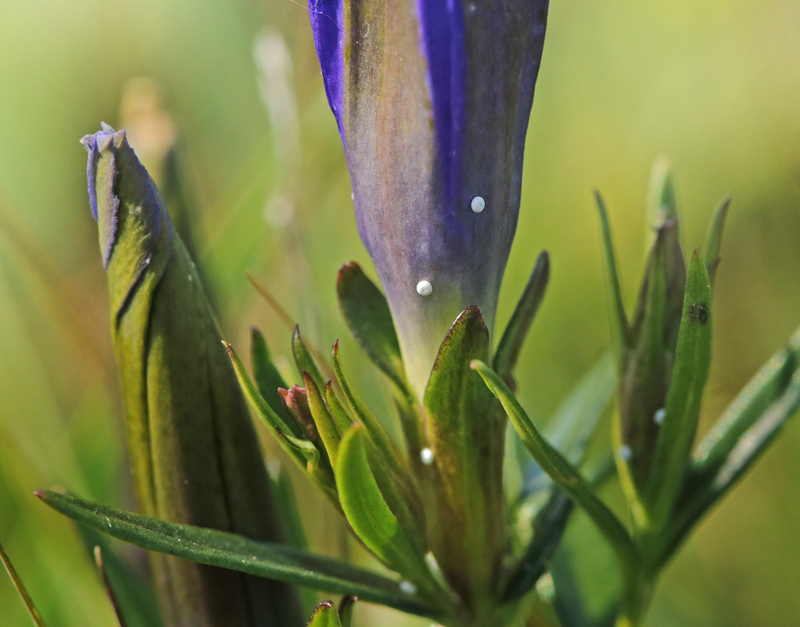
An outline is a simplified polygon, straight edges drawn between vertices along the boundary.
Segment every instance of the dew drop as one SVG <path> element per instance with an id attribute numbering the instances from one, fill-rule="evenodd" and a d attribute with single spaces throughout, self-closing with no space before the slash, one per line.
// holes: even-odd
<path id="1" fill-rule="evenodd" d="M 411 582 L 406 580 L 400 581 L 399 588 L 403 593 L 411 595 L 416 593 L 417 589 L 415 585 Z"/>
<path id="2" fill-rule="evenodd" d="M 471 204 L 471 208 L 473 212 L 477 213 L 481 213 L 485 208 L 485 202 L 484 198 L 480 196 L 477 196 L 472 199 Z"/>
<path id="3" fill-rule="evenodd" d="M 416 285 L 416 290 L 419 295 L 426 296 L 430 295 L 433 291 L 433 287 L 431 283 L 427 280 L 422 280 Z"/>
<path id="4" fill-rule="evenodd" d="M 632 457 L 632 450 L 630 446 L 626 445 L 623 445 L 619 447 L 618 453 L 621 458 L 626 461 L 630 461 Z"/>
<path id="5" fill-rule="evenodd" d="M 434 453 L 432 449 L 425 447 L 420 452 L 420 457 L 423 464 L 427 465 L 431 465 L 434 460 Z"/>
<path id="6" fill-rule="evenodd" d="M 666 413 L 665 408 L 660 408 L 662 409 L 659 409 L 655 412 L 653 417 L 655 424 L 660 425 L 661 425 L 664 419 Z"/>

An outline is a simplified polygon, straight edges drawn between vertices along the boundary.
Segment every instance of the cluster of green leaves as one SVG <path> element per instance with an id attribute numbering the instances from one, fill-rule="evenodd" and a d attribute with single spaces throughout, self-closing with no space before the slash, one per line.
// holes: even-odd
<path id="1" fill-rule="evenodd" d="M 358 343 L 392 385 L 406 445 L 400 448 L 357 394 L 343 371 L 337 342 L 332 346 L 330 366 L 309 348 L 295 327 L 291 349 L 302 386 L 288 387 L 275 364 L 262 334 L 254 328 L 251 339 L 252 378 L 231 345 L 224 343 L 245 398 L 287 454 L 330 501 L 357 540 L 397 577 L 378 574 L 308 552 L 291 488 L 283 477 L 272 478 L 289 544 L 253 540 L 237 534 L 164 521 L 49 491 L 36 493 L 47 505 L 92 529 L 152 551 L 345 596 L 339 611 L 328 601 L 316 607 L 310 625 L 348 627 L 353 596 L 452 625 L 488 625 L 511 621 L 522 612 L 565 627 L 630 626 L 641 622 L 661 570 L 699 520 L 757 458 L 800 405 L 800 332 L 755 376 L 698 446 L 693 448 L 711 356 L 712 285 L 728 203 L 723 203 L 714 218 L 704 257 L 696 250 L 686 271 L 680 249 L 677 208 L 668 169 L 658 167 L 649 205 L 656 229 L 634 320 L 627 321 L 606 210 L 598 194 L 609 289 L 614 345 L 575 388 L 542 431 L 514 397 L 514 368 L 549 281 L 549 257 L 541 253 L 518 305 L 493 354 L 480 310 L 470 306 L 458 316 L 442 343 L 423 398 L 419 402 L 409 389 L 389 308 L 381 292 L 355 263 L 341 267 L 337 287 L 342 313 Z M 492 471 L 502 472 L 505 413 L 528 456 L 522 493 L 504 495 L 493 481 Z M 613 451 L 605 456 L 587 456 L 587 446 L 617 389 Z M 630 525 L 599 496 L 599 488 L 617 470 L 627 501 Z M 3 559 L 35 620 L 40 621 L 27 594 L 3 555 Z M 590 547 L 599 535 L 606 550 Z M 608 574 L 615 563 L 619 580 Z M 545 604 L 522 602 L 542 597 Z"/>

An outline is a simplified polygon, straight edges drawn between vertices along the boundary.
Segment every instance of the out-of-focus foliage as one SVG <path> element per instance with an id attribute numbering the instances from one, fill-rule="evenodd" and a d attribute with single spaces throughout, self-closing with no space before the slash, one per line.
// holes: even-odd
<path id="1" fill-rule="evenodd" d="M 279 363 L 291 364 L 290 331 L 243 277 L 250 270 L 300 323 L 309 346 L 327 348 L 338 336 L 350 377 L 375 393 L 369 404 L 390 406 L 370 368 L 337 312 L 335 278 L 340 263 L 355 259 L 374 277 L 366 253 L 358 240 L 342 150 L 322 89 L 306 9 L 291 0 L 101 2 L 97 0 L 9 0 L 0 4 L 0 391 L 0 538 L 49 626 L 106 626 L 115 620 L 90 556 L 70 522 L 38 504 L 31 491 L 59 482 L 90 499 L 131 509 L 133 504 L 126 459 L 119 386 L 111 352 L 105 283 L 85 188 L 85 153 L 77 141 L 104 120 L 119 127 L 121 95 L 133 77 L 152 77 L 178 133 L 177 162 L 194 227 L 192 237 L 227 338 L 245 347 L 250 324 L 261 326 Z M 669 154 L 676 175 L 685 251 L 702 244 L 712 207 L 727 193 L 733 196 L 715 288 L 715 347 L 700 433 L 796 326 L 800 307 L 800 68 L 799 6 L 796 0 L 607 1 L 600 4 L 566 0 L 553 4 L 529 136 L 519 230 L 507 273 L 498 320 L 508 319 L 539 249 L 548 248 L 553 269 L 548 290 L 515 376 L 523 403 L 545 416 L 609 343 L 598 227 L 590 189 L 601 188 L 611 211 L 626 306 L 632 307 L 648 234 L 642 203 L 653 157 Z M 647 625 L 793 627 L 800 610 L 796 589 L 800 583 L 800 426 L 795 422 L 739 487 L 703 523 L 666 572 Z M 336 526 L 316 522 L 335 519 L 325 502 L 293 474 L 311 548 L 328 554 L 361 553 Z M 4 625 L 25 625 L 28 618 L 8 579 L 0 578 L 0 607 Z M 353 624 L 412 624 L 413 620 L 360 605 Z M 141 554 L 115 543 L 112 548 L 141 566 Z M 136 151 L 143 150 L 149 134 L 130 132 Z"/>

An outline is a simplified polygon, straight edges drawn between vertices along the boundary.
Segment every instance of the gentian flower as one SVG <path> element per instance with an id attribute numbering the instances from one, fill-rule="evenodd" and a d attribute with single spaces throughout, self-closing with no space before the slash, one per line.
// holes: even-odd
<path id="1" fill-rule="evenodd" d="M 359 232 L 371 256 L 388 299 L 399 336 L 408 377 L 416 393 L 421 397 L 442 339 L 457 315 L 468 306 L 478 306 L 488 327 L 492 329 L 500 286 L 516 226 L 519 207 L 524 142 L 542 53 L 548 7 L 548 0 L 309 0 L 309 10 L 328 100 L 338 123 L 350 173 Z"/>
<path id="2" fill-rule="evenodd" d="M 113 342 L 121 378 L 134 480 L 141 513 L 165 520 L 234 532 L 260 540 L 281 541 L 282 536 L 257 435 L 227 357 L 196 268 L 172 224 L 157 188 L 129 145 L 125 133 L 104 125 L 103 130 L 81 140 L 89 153 L 88 176 L 91 209 L 99 228 L 101 254 L 108 278 Z M 301 622 L 295 590 L 289 585 L 153 553 L 151 561 L 166 623 L 169 627 L 235 625 L 251 627 L 294 626 Z"/>

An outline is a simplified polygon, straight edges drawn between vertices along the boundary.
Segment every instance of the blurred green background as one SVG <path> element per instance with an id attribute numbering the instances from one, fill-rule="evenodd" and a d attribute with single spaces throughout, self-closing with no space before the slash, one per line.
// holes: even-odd
<path id="1" fill-rule="evenodd" d="M 249 325 L 261 325 L 278 355 L 288 356 L 289 332 L 249 285 L 244 274 L 249 271 L 278 298 L 314 344 L 324 348 L 345 332 L 333 296 L 338 264 L 353 259 L 369 266 L 356 230 L 342 150 L 325 100 L 303 0 L 3 0 L 0 4 L 0 341 L 0 538 L 50 626 L 111 625 L 113 617 L 93 565 L 72 525 L 39 503 L 30 493 L 36 489 L 60 484 L 87 498 L 132 508 L 117 378 L 110 347 L 105 280 L 88 206 L 81 136 L 99 129 L 100 120 L 120 126 L 123 94 L 127 89 L 133 146 L 142 153 L 158 150 L 159 128 L 178 132 L 182 178 L 190 203 L 196 248 L 216 302 L 225 336 L 244 349 Z M 653 158 L 669 154 L 676 173 L 686 249 L 702 242 L 713 207 L 727 193 L 734 197 L 717 281 L 715 360 L 703 413 L 706 426 L 800 322 L 800 7 L 798 0 L 608 0 L 600 2 L 554 0 L 529 135 L 520 225 L 506 278 L 499 320 L 506 319 L 540 248 L 550 250 L 554 268 L 550 290 L 523 356 L 519 377 L 523 403 L 546 414 L 609 343 L 599 238 L 590 190 L 599 187 L 609 204 L 628 303 L 633 304 L 643 260 L 646 228 L 643 204 Z M 796 627 L 800 613 L 800 425 L 795 421 L 736 491 L 714 510 L 666 572 L 647 625 Z M 298 483 L 312 545 L 323 552 L 339 545 L 340 530 L 319 525 L 325 506 Z M 8 579 L 0 575 L 0 625 L 29 624 Z M 349 338 L 342 348 L 353 376 L 368 391 L 378 379 Z M 361 624 L 412 624 L 363 606 L 357 611 Z M 159 88 L 164 112 L 153 112 L 148 89 Z M 130 558 L 141 563 L 140 553 L 119 547 Z"/>

